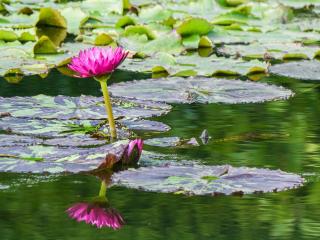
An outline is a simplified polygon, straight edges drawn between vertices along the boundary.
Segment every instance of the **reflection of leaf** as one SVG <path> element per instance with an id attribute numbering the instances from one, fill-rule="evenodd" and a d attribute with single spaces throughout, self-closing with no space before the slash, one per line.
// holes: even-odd
<path id="1" fill-rule="evenodd" d="M 46 36 L 42 36 L 35 45 L 33 50 L 35 54 L 54 54 L 58 52 L 55 44 Z"/>

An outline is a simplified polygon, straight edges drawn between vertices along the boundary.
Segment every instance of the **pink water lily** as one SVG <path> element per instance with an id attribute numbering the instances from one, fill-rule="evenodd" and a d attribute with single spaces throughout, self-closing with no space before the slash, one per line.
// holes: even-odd
<path id="1" fill-rule="evenodd" d="M 72 206 L 68 209 L 67 208 L 67 212 L 70 218 L 77 220 L 79 222 L 83 221 L 87 223 L 95 226 L 99 228 L 105 227 L 109 227 L 114 229 L 118 229 L 122 227 L 124 223 L 124 221 L 121 215 L 114 208 L 108 207 L 105 208 L 100 206 L 99 204 L 82 202 L 83 203 L 77 203 Z"/>
<path id="2" fill-rule="evenodd" d="M 107 81 L 112 73 L 124 60 L 129 53 L 120 47 L 114 49 L 111 47 L 106 47 L 102 48 L 98 47 L 93 47 L 88 49 L 80 51 L 79 54 L 71 59 L 71 62 L 68 66 L 70 69 L 76 72 L 76 77 L 84 78 L 88 77 L 92 77 L 96 80 L 100 82 L 101 88 L 103 93 L 106 111 L 110 128 L 110 133 L 111 137 L 115 139 L 117 137 L 115 123 L 113 115 L 112 108 L 107 86 Z"/>
<path id="3" fill-rule="evenodd" d="M 120 47 L 114 49 L 111 47 L 107 47 L 103 48 L 99 47 L 91 47 L 93 48 L 86 49 L 79 52 L 78 56 L 73 57 L 68 67 L 77 73 L 76 76 L 81 78 L 92 77 L 99 77 L 104 75 L 111 74 L 124 60 L 129 53 Z"/>

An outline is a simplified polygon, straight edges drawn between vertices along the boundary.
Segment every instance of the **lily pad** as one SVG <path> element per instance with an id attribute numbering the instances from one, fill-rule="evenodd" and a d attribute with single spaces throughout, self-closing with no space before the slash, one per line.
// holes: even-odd
<path id="1" fill-rule="evenodd" d="M 159 53 L 154 56 L 142 60 L 140 59 L 127 59 L 119 68 L 133 71 L 158 73 L 163 72 L 171 76 L 193 76 L 198 75 L 203 76 L 226 75 L 226 76 L 247 75 L 254 73 L 264 73 L 267 69 L 267 64 L 256 60 L 247 62 L 247 61 L 223 58 L 213 55 L 209 57 L 201 57 L 196 55 L 186 56 L 181 56 L 173 57 L 172 55 L 165 53 Z"/>
<path id="2" fill-rule="evenodd" d="M 316 80 L 316 81 L 320 80 L 320 62 L 315 60 L 311 61 L 306 61 L 292 62 L 281 64 L 275 65 L 270 68 L 270 72 L 277 75 L 304 80 Z"/>
<path id="3" fill-rule="evenodd" d="M 287 89 L 263 83 L 259 83 L 247 81 L 233 80 L 197 77 L 186 78 L 172 77 L 173 78 L 155 79 L 151 79 L 128 82 L 111 85 L 110 90 L 114 96 L 121 96 L 131 99 L 150 100 L 171 103 L 226 103 L 230 104 L 245 103 L 251 103 L 269 101 L 273 100 L 286 99 L 292 96 L 293 92 Z"/>
<path id="4" fill-rule="evenodd" d="M 162 147 L 176 147 L 183 148 L 199 146 L 199 144 L 195 137 L 188 139 L 183 139 L 179 137 L 163 137 L 161 138 L 156 138 L 148 139 L 144 141 L 144 144 L 151 146 Z"/>
<path id="5" fill-rule="evenodd" d="M 16 117 L 47 119 L 65 119 L 63 120 L 72 119 L 106 119 L 106 115 L 102 98 L 89 96 L 72 97 L 64 96 L 59 96 L 53 97 L 41 95 L 30 97 L 18 97 L 6 98 L 0 97 L 0 109 L 3 109 L 11 114 L 11 116 Z M 114 115 L 117 117 L 122 117 L 124 116 L 130 118 L 147 117 L 158 116 L 167 113 L 171 107 L 165 104 L 141 100 L 133 101 L 118 98 L 113 100 L 114 105 Z"/>
<path id="6" fill-rule="evenodd" d="M 44 140 L 35 138 L 28 136 L 22 136 L 10 134 L 0 134 L 0 147 L 7 147 L 22 146 L 26 146 L 39 144 L 43 142 L 43 141 Z"/>
<path id="7" fill-rule="evenodd" d="M 119 120 L 120 123 L 127 127 L 131 130 L 145 131 L 160 132 L 165 132 L 170 130 L 171 128 L 167 125 L 161 122 L 148 120 L 142 119 L 122 119 L 124 120 Z"/>
<path id="8" fill-rule="evenodd" d="M 118 141 L 116 143 L 94 148 L 59 147 L 55 146 L 36 145 L 28 146 L 20 146 L 0 147 L 0 172 L 25 172 L 40 173 L 47 172 L 51 173 L 74 172 L 72 173 L 94 170 L 104 165 L 108 159 L 108 154 L 111 154 L 120 159 L 123 154 L 128 143 L 128 141 Z"/>
<path id="9" fill-rule="evenodd" d="M 281 43 L 276 44 L 268 43 L 255 43 L 248 45 L 226 45 L 218 49 L 219 52 L 228 56 L 240 56 L 247 59 L 262 59 L 266 58 L 279 59 L 281 60 L 286 59 L 312 59 L 320 56 L 320 47 L 304 46 L 300 43 L 285 43 L 287 44 Z"/>
<path id="10" fill-rule="evenodd" d="M 55 120 L 53 119 L 49 120 L 25 118 L 4 117 L 0 119 L 0 131 L 1 131 L 7 134 L 0 134 L 1 139 L 0 146 L 14 145 L 16 143 L 28 144 L 26 145 L 45 142 L 46 145 L 65 146 L 84 146 L 105 145 L 108 137 L 108 127 L 106 121 L 94 120 Z M 168 131 L 170 127 L 160 122 L 141 119 L 128 119 L 117 120 L 117 130 L 119 139 L 127 138 L 132 135 L 130 130 L 161 132 Z"/>
<path id="11" fill-rule="evenodd" d="M 298 187 L 303 185 L 304 179 L 298 175 L 284 172 L 279 170 L 259 169 L 255 168 L 239 167 L 238 168 L 227 165 L 221 166 L 205 166 L 196 164 L 192 166 L 174 165 L 169 165 L 162 167 L 144 167 L 137 169 L 131 169 L 114 174 L 112 178 L 113 184 L 147 191 L 170 193 L 176 193 L 192 195 L 243 194 L 247 194 L 267 192 L 281 191 Z"/>

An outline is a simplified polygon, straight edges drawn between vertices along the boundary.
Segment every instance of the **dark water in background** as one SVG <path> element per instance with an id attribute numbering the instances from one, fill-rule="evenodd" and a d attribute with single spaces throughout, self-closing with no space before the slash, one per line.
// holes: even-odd
<path id="1" fill-rule="evenodd" d="M 178 136 L 186 138 L 200 135 L 203 129 L 207 129 L 213 138 L 207 145 L 189 149 L 166 149 L 146 147 L 145 149 L 178 154 L 187 159 L 199 160 L 207 165 L 228 164 L 239 166 L 264 167 L 305 174 L 309 182 L 302 188 L 285 192 L 244 196 L 192 197 L 170 194 L 151 193 L 115 187 L 108 190 L 108 197 L 113 207 L 123 214 L 126 224 L 120 231 L 109 229 L 98 229 L 83 223 L 78 223 L 68 218 L 65 211 L 70 205 L 96 195 L 99 190 L 100 182 L 96 177 L 85 175 L 47 176 L 0 173 L 0 186 L 12 185 L 7 189 L 0 190 L 0 239 L 33 239 L 97 239 L 146 240 L 153 239 L 178 240 L 224 239 L 228 240 L 269 239 L 320 239 L 320 184 L 319 180 L 320 166 L 320 121 L 320 85 L 315 82 L 306 82 L 274 77 L 266 77 L 262 81 L 284 86 L 296 92 L 296 96 L 288 100 L 258 104 L 224 105 L 220 104 L 200 105 L 176 105 L 168 115 L 156 119 L 171 126 L 172 130 L 163 134 L 154 134 L 154 136 Z M 41 94 L 54 95 L 61 94 L 75 96 L 82 94 L 93 95 L 100 95 L 98 84 L 92 80 L 68 78 L 54 71 L 46 80 L 38 77 L 26 78 L 18 85 L 7 84 L 2 78 L 0 82 L 0 96 L 21 96 Z M 113 79 L 122 80 L 148 77 L 129 73 L 118 72 Z"/>

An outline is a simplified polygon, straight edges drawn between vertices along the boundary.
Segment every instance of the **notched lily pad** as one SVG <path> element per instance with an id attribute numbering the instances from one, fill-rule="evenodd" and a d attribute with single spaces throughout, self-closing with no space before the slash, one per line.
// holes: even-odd
<path id="1" fill-rule="evenodd" d="M 185 78 L 174 77 L 170 78 L 141 80 L 115 84 L 110 87 L 110 90 L 114 96 L 120 96 L 132 99 L 149 100 L 171 103 L 226 103 L 230 104 L 243 103 L 251 103 L 268 101 L 288 98 L 293 95 L 293 92 L 287 89 L 267 84 L 247 81 L 233 80 L 197 77 Z"/>
<path id="2" fill-rule="evenodd" d="M 316 60 L 312 60 L 314 61 L 306 61 L 292 62 L 281 64 L 275 65 L 270 68 L 270 72 L 277 75 L 304 80 L 320 80 L 320 62 Z"/>
<path id="3" fill-rule="evenodd" d="M 115 156 L 116 161 L 120 161 L 124 153 L 128 143 L 128 141 L 118 141 L 118 142 L 100 147 L 92 148 L 63 147 L 39 145 L 21 146 L 0 147 L 0 172 L 24 172 L 41 173 L 46 172 L 53 173 L 70 172 L 77 173 L 75 172 L 90 171 L 105 166 L 107 160 L 108 162 L 110 156 Z"/>
<path id="4" fill-rule="evenodd" d="M 298 175 L 284 172 L 279 170 L 260 169 L 256 168 L 238 167 L 238 168 L 227 165 L 221 166 L 212 166 L 194 165 L 182 166 L 169 165 L 160 167 L 144 167 L 137 169 L 131 169 L 114 174 L 112 180 L 114 185 L 119 185 L 131 188 L 140 189 L 147 191 L 170 193 L 176 193 L 193 195 L 246 194 L 281 191 L 298 187 L 303 185 L 304 179 Z"/>

